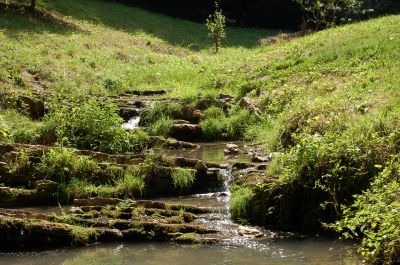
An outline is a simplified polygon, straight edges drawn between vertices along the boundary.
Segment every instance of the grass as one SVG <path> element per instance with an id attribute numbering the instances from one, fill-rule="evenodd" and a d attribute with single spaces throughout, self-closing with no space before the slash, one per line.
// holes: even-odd
<path id="1" fill-rule="evenodd" d="M 195 180 L 195 173 L 194 171 L 190 169 L 177 168 L 172 171 L 172 175 L 171 176 L 173 181 L 173 185 L 174 185 L 176 189 L 178 189 L 182 191 L 191 187 Z"/>
<path id="2" fill-rule="evenodd" d="M 232 193 L 232 196 L 230 202 L 230 211 L 232 215 L 232 218 L 238 221 L 245 222 L 248 216 L 248 211 L 250 202 L 252 199 L 254 195 L 254 193 L 252 189 L 248 187 L 245 187 L 237 189 Z"/>
<path id="3" fill-rule="evenodd" d="M 56 10 L 59 15 L 76 27 L 70 27 L 33 18 L 25 14 L 15 13 L 11 11 L 2 12 L 0 19 L 0 41 L 4 44 L 0 49 L 2 60 L 0 76 L 8 89 L 23 87 L 27 89 L 31 86 L 28 81 L 21 73 L 24 68 L 35 75 L 38 81 L 58 100 L 76 98 L 89 95 L 101 95 L 114 94 L 124 90 L 154 88 L 166 88 L 174 95 L 194 97 L 204 89 L 213 89 L 211 80 L 222 80 L 225 85 L 229 83 L 229 73 L 238 70 L 250 57 L 255 56 L 253 49 L 258 38 L 271 35 L 274 31 L 262 30 L 231 29 L 225 48 L 220 54 L 215 55 L 210 51 L 211 45 L 208 40 L 206 29 L 201 25 L 147 12 L 136 8 L 96 0 L 92 1 L 73 0 L 68 2 L 58 0 L 54 1 L 42 1 L 42 6 L 50 10 Z M 198 46 L 200 50 L 192 50 L 192 46 Z"/>
<path id="4" fill-rule="evenodd" d="M 117 180 L 115 183 L 117 191 L 121 194 L 126 198 L 129 198 L 135 195 L 142 195 L 145 188 L 145 184 L 144 180 L 141 176 L 137 175 L 133 172 L 125 172 L 125 173 L 122 179 Z"/>

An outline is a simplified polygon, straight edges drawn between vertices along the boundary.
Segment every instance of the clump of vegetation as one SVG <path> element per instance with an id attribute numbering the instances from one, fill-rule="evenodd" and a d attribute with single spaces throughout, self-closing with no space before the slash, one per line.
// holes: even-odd
<path id="1" fill-rule="evenodd" d="M 298 3 L 304 13 L 303 16 L 307 24 L 317 30 L 321 29 L 323 27 L 328 27 L 332 26 L 336 23 L 340 23 L 347 22 L 347 20 L 351 18 L 350 14 L 355 13 L 361 8 L 362 2 L 361 0 L 295 0 L 296 3 Z"/>
<path id="2" fill-rule="evenodd" d="M 141 122 L 146 125 L 151 125 L 151 124 L 156 122 L 157 121 L 162 117 L 171 118 L 176 115 L 182 112 L 182 110 L 183 106 L 181 104 L 177 103 L 168 103 L 156 102 L 156 103 L 151 106 L 151 107 L 144 109 L 141 113 Z"/>
<path id="3" fill-rule="evenodd" d="M 343 218 L 336 223 L 336 230 L 342 233 L 346 238 L 355 239 L 361 239 L 361 244 L 359 248 L 360 254 L 375 264 L 396 264 L 400 262 L 400 244 L 399 240 L 400 236 L 399 224 L 400 216 L 400 201 L 399 197 L 400 183 L 400 172 L 399 159 L 397 156 L 388 164 L 383 172 L 377 177 L 368 190 L 357 196 L 356 194 L 354 203 L 348 207 L 343 207 Z"/>
<path id="4" fill-rule="evenodd" d="M 225 122 L 226 132 L 229 138 L 236 139 L 243 137 L 247 130 L 250 125 L 255 124 L 256 120 L 257 120 L 255 116 L 251 114 L 249 110 L 245 109 L 232 109 L 228 117 Z"/>
<path id="5" fill-rule="evenodd" d="M 216 8 L 215 12 L 211 15 L 209 17 L 206 21 L 206 26 L 209 32 L 209 36 L 212 40 L 215 48 L 217 54 L 222 44 L 222 40 L 226 38 L 225 28 L 226 26 L 226 18 L 223 13 L 221 9 L 219 8 L 218 3 L 215 3 Z"/>
<path id="6" fill-rule="evenodd" d="M 250 125 L 255 123 L 256 119 L 254 115 L 251 114 L 249 110 L 241 109 L 238 106 L 230 110 L 227 116 L 223 110 L 214 106 L 209 108 L 205 112 L 205 118 L 200 122 L 203 134 L 207 139 L 211 139 L 213 140 L 221 138 L 238 139 L 242 137 L 245 133 L 247 129 Z"/>
<path id="7" fill-rule="evenodd" d="M 254 195 L 254 194 L 253 190 L 249 187 L 244 187 L 236 189 L 232 192 L 232 196 L 230 200 L 230 211 L 232 215 L 232 218 L 238 221 L 245 222 L 248 217 L 248 213 L 251 201 Z"/>
<path id="8" fill-rule="evenodd" d="M 47 138 L 54 139 L 63 144 L 81 149 L 86 149 L 112 153 L 117 153 L 131 151 L 132 147 L 128 133 L 121 127 L 123 120 L 118 115 L 116 107 L 110 104 L 101 104 L 93 100 L 81 105 L 71 107 L 64 107 L 51 113 L 44 118 L 44 125 L 41 130 L 43 135 Z"/>
<path id="9" fill-rule="evenodd" d="M 54 150 L 52 149 L 42 157 L 41 161 L 36 168 L 37 172 L 48 179 L 56 181 L 61 183 L 65 183 L 69 181 L 74 177 L 82 179 L 91 179 L 99 170 L 97 163 L 93 160 L 87 157 L 81 156 L 83 157 L 78 156 L 73 152 L 67 149 L 58 149 Z"/>
<path id="10" fill-rule="evenodd" d="M 126 171 L 123 177 L 115 182 L 116 189 L 120 195 L 121 194 L 124 198 L 130 198 L 135 195 L 142 195 L 145 188 L 145 183 L 143 177 L 140 176 L 136 173 L 138 172 Z"/>
<path id="11" fill-rule="evenodd" d="M 82 179 L 75 177 L 70 180 L 70 181 L 65 187 L 65 191 L 69 198 L 88 198 L 96 196 L 105 197 L 112 197 L 119 196 L 115 186 L 109 184 L 105 185 L 96 185 L 92 182 L 86 179 Z"/>
<path id="12" fill-rule="evenodd" d="M 172 176 L 173 183 L 176 189 L 180 189 L 182 191 L 191 187 L 193 184 L 195 180 L 195 173 L 193 170 L 189 169 L 179 168 L 175 168 L 172 172 L 171 178 Z"/>
<path id="13" fill-rule="evenodd" d="M 173 124 L 173 120 L 171 118 L 164 116 L 163 116 L 157 120 L 152 124 L 151 125 L 149 129 L 149 134 L 151 135 L 158 136 L 162 136 L 167 137 L 170 131 Z"/>
<path id="14" fill-rule="evenodd" d="M 5 141 L 9 139 L 10 128 L 7 126 L 2 116 L 0 114 L 0 141 Z"/>

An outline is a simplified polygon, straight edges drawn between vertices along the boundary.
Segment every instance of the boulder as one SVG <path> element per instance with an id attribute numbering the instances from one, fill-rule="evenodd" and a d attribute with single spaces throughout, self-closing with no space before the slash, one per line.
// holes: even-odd
<path id="1" fill-rule="evenodd" d="M 18 102 L 18 106 L 21 110 L 26 112 L 34 119 L 38 119 L 44 117 L 46 111 L 46 107 L 44 102 L 38 99 L 32 97 L 24 96 L 20 96 Z"/>
<path id="2" fill-rule="evenodd" d="M 199 160 L 199 162 L 198 160 L 195 166 L 195 170 L 200 171 L 202 172 L 207 171 L 207 166 L 203 161 Z"/>
<path id="3" fill-rule="evenodd" d="M 189 141 L 193 140 L 197 140 L 201 138 L 202 136 L 202 130 L 200 125 L 196 124 L 173 124 L 170 130 L 170 135 L 175 138 L 179 140 Z"/>
<path id="4" fill-rule="evenodd" d="M 252 162 L 257 163 L 266 163 L 270 161 L 270 156 L 267 154 L 256 154 L 258 153 L 254 154 L 252 158 Z"/>
<path id="5" fill-rule="evenodd" d="M 240 100 L 239 105 L 241 108 L 248 109 L 249 111 L 258 115 L 261 112 L 259 107 L 254 103 L 247 97 L 245 97 Z"/>
<path id="6" fill-rule="evenodd" d="M 264 233 L 255 228 L 251 227 L 243 226 L 239 226 L 237 230 L 239 235 L 248 238 L 259 238 L 264 236 Z"/>
<path id="7" fill-rule="evenodd" d="M 234 155 L 239 154 L 239 146 L 235 144 L 231 143 L 228 143 L 225 148 L 224 151 L 225 154 L 228 155 Z"/>
<path id="8" fill-rule="evenodd" d="M 35 182 L 35 185 L 34 185 L 37 190 L 41 192 L 57 192 L 59 188 L 59 184 L 56 182 L 48 180 L 39 180 Z"/>

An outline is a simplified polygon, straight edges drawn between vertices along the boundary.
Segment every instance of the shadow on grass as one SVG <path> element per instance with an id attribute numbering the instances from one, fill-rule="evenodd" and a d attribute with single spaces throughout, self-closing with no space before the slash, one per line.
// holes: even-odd
<path id="1" fill-rule="evenodd" d="M 90 21 L 97 24 L 102 24 L 111 28 L 131 33 L 145 32 L 161 39 L 173 45 L 179 45 L 195 49 L 200 49 L 209 48 L 211 45 L 206 28 L 200 24 L 159 14 L 154 13 L 137 8 L 107 1 L 101 0 L 43 0 L 45 6 L 50 10 L 55 10 L 63 15 L 73 17 L 82 20 Z M 276 34 L 277 30 L 256 29 L 244 28 L 228 28 L 227 33 L 228 37 L 223 46 L 238 47 L 236 46 L 250 47 L 255 46 L 258 39 Z"/>
<path id="2" fill-rule="evenodd" d="M 0 1 L 0 29 L 3 28 L 5 29 L 5 34 L 10 37 L 17 37 L 18 34 L 24 32 L 35 34 L 46 32 L 56 33 L 61 34 L 66 34 L 74 32 L 81 30 L 73 24 L 69 23 L 49 12 L 44 11 L 40 10 L 34 14 L 25 6 L 20 5 L 6 4 Z"/>

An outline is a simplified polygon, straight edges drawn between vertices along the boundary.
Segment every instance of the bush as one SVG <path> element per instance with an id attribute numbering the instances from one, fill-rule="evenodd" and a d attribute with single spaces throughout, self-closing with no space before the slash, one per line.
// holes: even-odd
<path id="1" fill-rule="evenodd" d="M 168 117 L 164 116 L 163 116 L 157 120 L 157 121 L 153 123 L 149 129 L 149 134 L 155 136 L 164 136 L 164 137 L 168 136 L 168 135 L 173 124 L 173 120 Z"/>
<path id="2" fill-rule="evenodd" d="M 245 222 L 248 217 L 248 212 L 250 205 L 250 203 L 254 195 L 254 194 L 251 188 L 247 187 L 243 187 L 233 191 L 232 196 L 230 202 L 230 211 L 232 215 L 232 218 L 238 221 L 240 221 Z"/>
<path id="3" fill-rule="evenodd" d="M 385 169 L 375 180 L 372 184 L 370 189 L 355 197 L 355 202 L 349 207 L 343 207 L 343 217 L 335 226 L 337 231 L 343 233 L 346 238 L 357 239 L 362 239 L 359 249 L 360 254 L 374 264 L 398 264 L 400 261 L 400 244 L 399 240 L 400 236 L 400 200 L 399 196 L 400 184 L 400 169 L 398 157 L 390 162 Z"/>
<path id="4" fill-rule="evenodd" d="M 44 118 L 44 125 L 41 130 L 42 137 L 54 139 L 61 143 L 81 149 L 86 149 L 112 153 L 126 152 L 132 150 L 132 146 L 130 142 L 129 135 L 121 126 L 123 121 L 118 115 L 116 106 L 108 104 L 101 105 L 95 101 L 90 101 L 80 106 L 75 106 L 71 108 L 64 107 L 48 115 Z"/>
<path id="5" fill-rule="evenodd" d="M 191 187 L 193 184 L 195 180 L 195 173 L 194 171 L 190 169 L 177 168 L 172 171 L 172 176 L 173 183 L 176 189 L 180 189 L 182 191 Z"/>
<path id="6" fill-rule="evenodd" d="M 48 179 L 63 183 L 69 182 L 73 178 L 85 179 L 89 180 L 100 170 L 96 162 L 87 157 L 79 157 L 73 152 L 66 149 L 60 149 L 58 150 L 51 150 L 42 157 L 41 162 L 37 165 L 36 169 L 39 174 L 41 174 Z"/>

